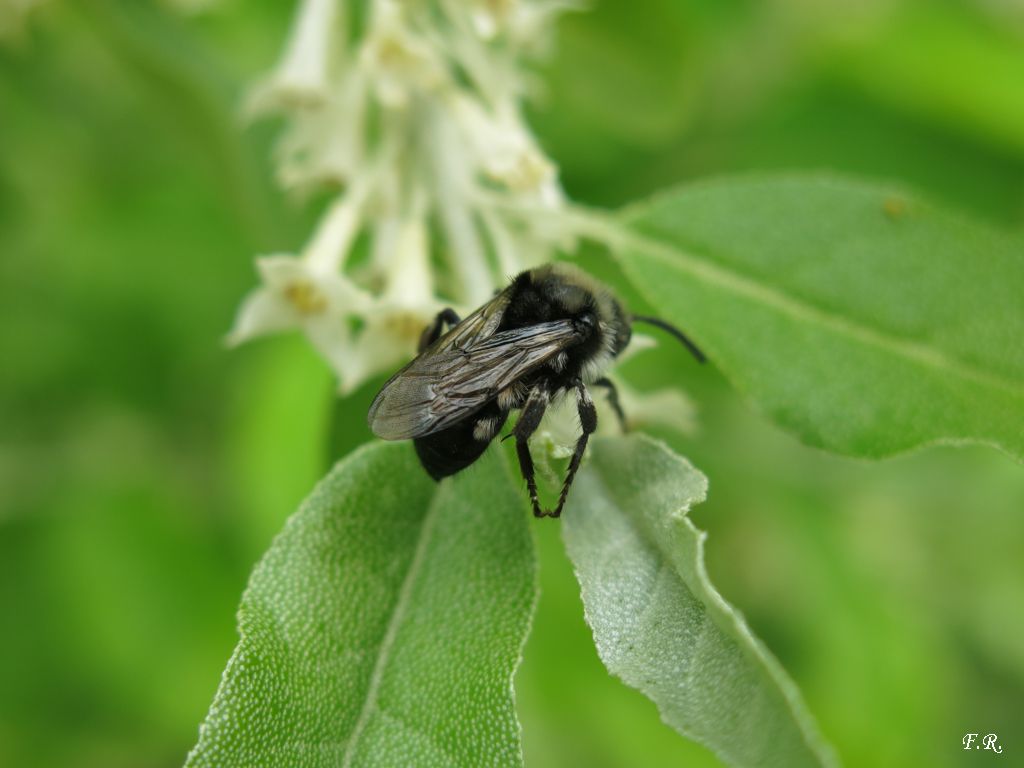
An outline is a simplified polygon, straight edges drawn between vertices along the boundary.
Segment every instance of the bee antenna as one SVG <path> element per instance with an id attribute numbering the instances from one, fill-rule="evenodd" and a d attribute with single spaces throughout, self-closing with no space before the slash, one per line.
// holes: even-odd
<path id="1" fill-rule="evenodd" d="M 695 343 L 676 327 L 661 319 L 652 317 L 633 315 L 631 321 L 645 323 L 665 330 L 687 347 L 687 348 L 700 363 L 704 363 L 706 358 L 702 351 L 697 347 Z"/>

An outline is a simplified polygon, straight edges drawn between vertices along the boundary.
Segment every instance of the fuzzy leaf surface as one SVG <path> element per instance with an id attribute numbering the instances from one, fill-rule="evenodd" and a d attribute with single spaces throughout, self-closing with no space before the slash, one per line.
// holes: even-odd
<path id="1" fill-rule="evenodd" d="M 519 489 L 513 484 L 500 452 L 494 451 L 452 481 L 436 484 L 422 471 L 410 444 L 374 444 L 356 450 L 330 472 L 287 524 L 253 572 L 239 611 L 240 638 L 187 764 L 191 766 L 375 766 L 384 765 L 521 766 L 520 731 L 513 704 L 512 681 L 537 597 L 534 553 Z"/>
<path id="2" fill-rule="evenodd" d="M 764 413 L 811 445 L 858 457 L 883 457 L 930 443 L 971 441 L 996 445 L 1024 460 L 1024 263 L 1020 239 L 960 218 L 892 189 L 842 179 L 786 176 L 722 180 L 678 189 L 627 210 L 620 220 L 625 232 L 615 247 L 623 270 L 661 315 L 689 333 L 725 373 Z"/>
<path id="3" fill-rule="evenodd" d="M 749 629 L 741 616 L 719 595 L 708 579 L 703 560 L 703 534 L 686 517 L 690 507 L 706 498 L 706 477 L 661 443 L 636 435 L 596 440 L 590 461 L 580 472 L 563 520 L 563 535 L 581 587 L 585 613 L 605 667 L 655 702 L 664 721 L 679 732 L 707 746 L 729 765 L 788 768 L 834 765 L 832 754 L 823 742 L 794 685 Z"/>

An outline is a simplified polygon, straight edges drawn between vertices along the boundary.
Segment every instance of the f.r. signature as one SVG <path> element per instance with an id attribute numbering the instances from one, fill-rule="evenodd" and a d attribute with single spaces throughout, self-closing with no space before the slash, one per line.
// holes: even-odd
<path id="1" fill-rule="evenodd" d="M 998 736 L 993 733 L 987 734 L 979 740 L 979 733 L 966 733 L 962 740 L 965 750 L 978 749 L 990 750 L 996 753 L 1002 753 L 1002 746 L 998 744 Z"/>

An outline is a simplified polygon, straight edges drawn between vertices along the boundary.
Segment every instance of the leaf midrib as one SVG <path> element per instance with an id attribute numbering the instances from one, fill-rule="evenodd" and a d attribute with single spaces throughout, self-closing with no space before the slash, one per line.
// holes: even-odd
<path id="1" fill-rule="evenodd" d="M 701 257 L 695 253 L 669 245 L 658 239 L 640 235 L 620 221 L 610 221 L 590 213 L 577 213 L 574 217 L 584 230 L 594 234 L 607 244 L 613 253 L 617 250 L 635 250 L 656 259 L 666 266 L 679 268 L 697 279 L 776 310 L 797 320 L 816 325 L 927 367 L 956 376 L 961 379 L 1000 390 L 1016 398 L 1024 398 L 1024 382 L 1006 378 L 1002 374 L 970 364 L 960 358 L 938 351 L 935 347 L 900 337 L 817 307 Z M 640 286 L 636 286 L 649 301 L 649 295 Z"/>
<path id="2" fill-rule="evenodd" d="M 378 710 L 379 690 L 390 658 L 390 654 L 399 630 L 405 618 L 413 588 L 424 562 L 434 525 L 440 506 L 438 502 L 439 493 L 435 491 L 427 512 L 424 516 L 416 547 L 382 640 L 378 649 L 377 657 L 362 708 L 348 740 L 342 762 L 343 768 L 350 768 L 360 739 L 373 714 Z"/>

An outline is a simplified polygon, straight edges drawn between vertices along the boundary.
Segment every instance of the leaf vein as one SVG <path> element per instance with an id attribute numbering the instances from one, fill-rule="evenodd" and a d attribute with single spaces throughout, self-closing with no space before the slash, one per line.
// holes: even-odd
<path id="1" fill-rule="evenodd" d="M 644 253 L 665 264 L 681 269 L 697 279 L 717 286 L 807 323 L 819 326 L 906 359 L 975 383 L 1001 390 L 1017 398 L 1024 398 L 1024 384 L 988 370 L 978 368 L 960 358 L 939 351 L 929 346 L 827 311 L 795 297 L 759 283 L 739 273 L 708 261 L 694 254 L 652 238 L 635 234 L 617 223 L 609 222 L 591 213 L 576 213 L 582 230 L 598 238 L 612 250 L 632 250 Z"/>
<path id="2" fill-rule="evenodd" d="M 392 648 L 408 608 L 412 590 L 423 564 L 433 528 L 440 507 L 436 495 L 424 517 L 414 554 L 403 582 L 384 636 L 381 642 L 363 706 L 349 739 L 342 763 L 343 768 L 350 768 L 358 742 L 375 711 L 380 711 L 377 702 L 382 681 Z"/>

